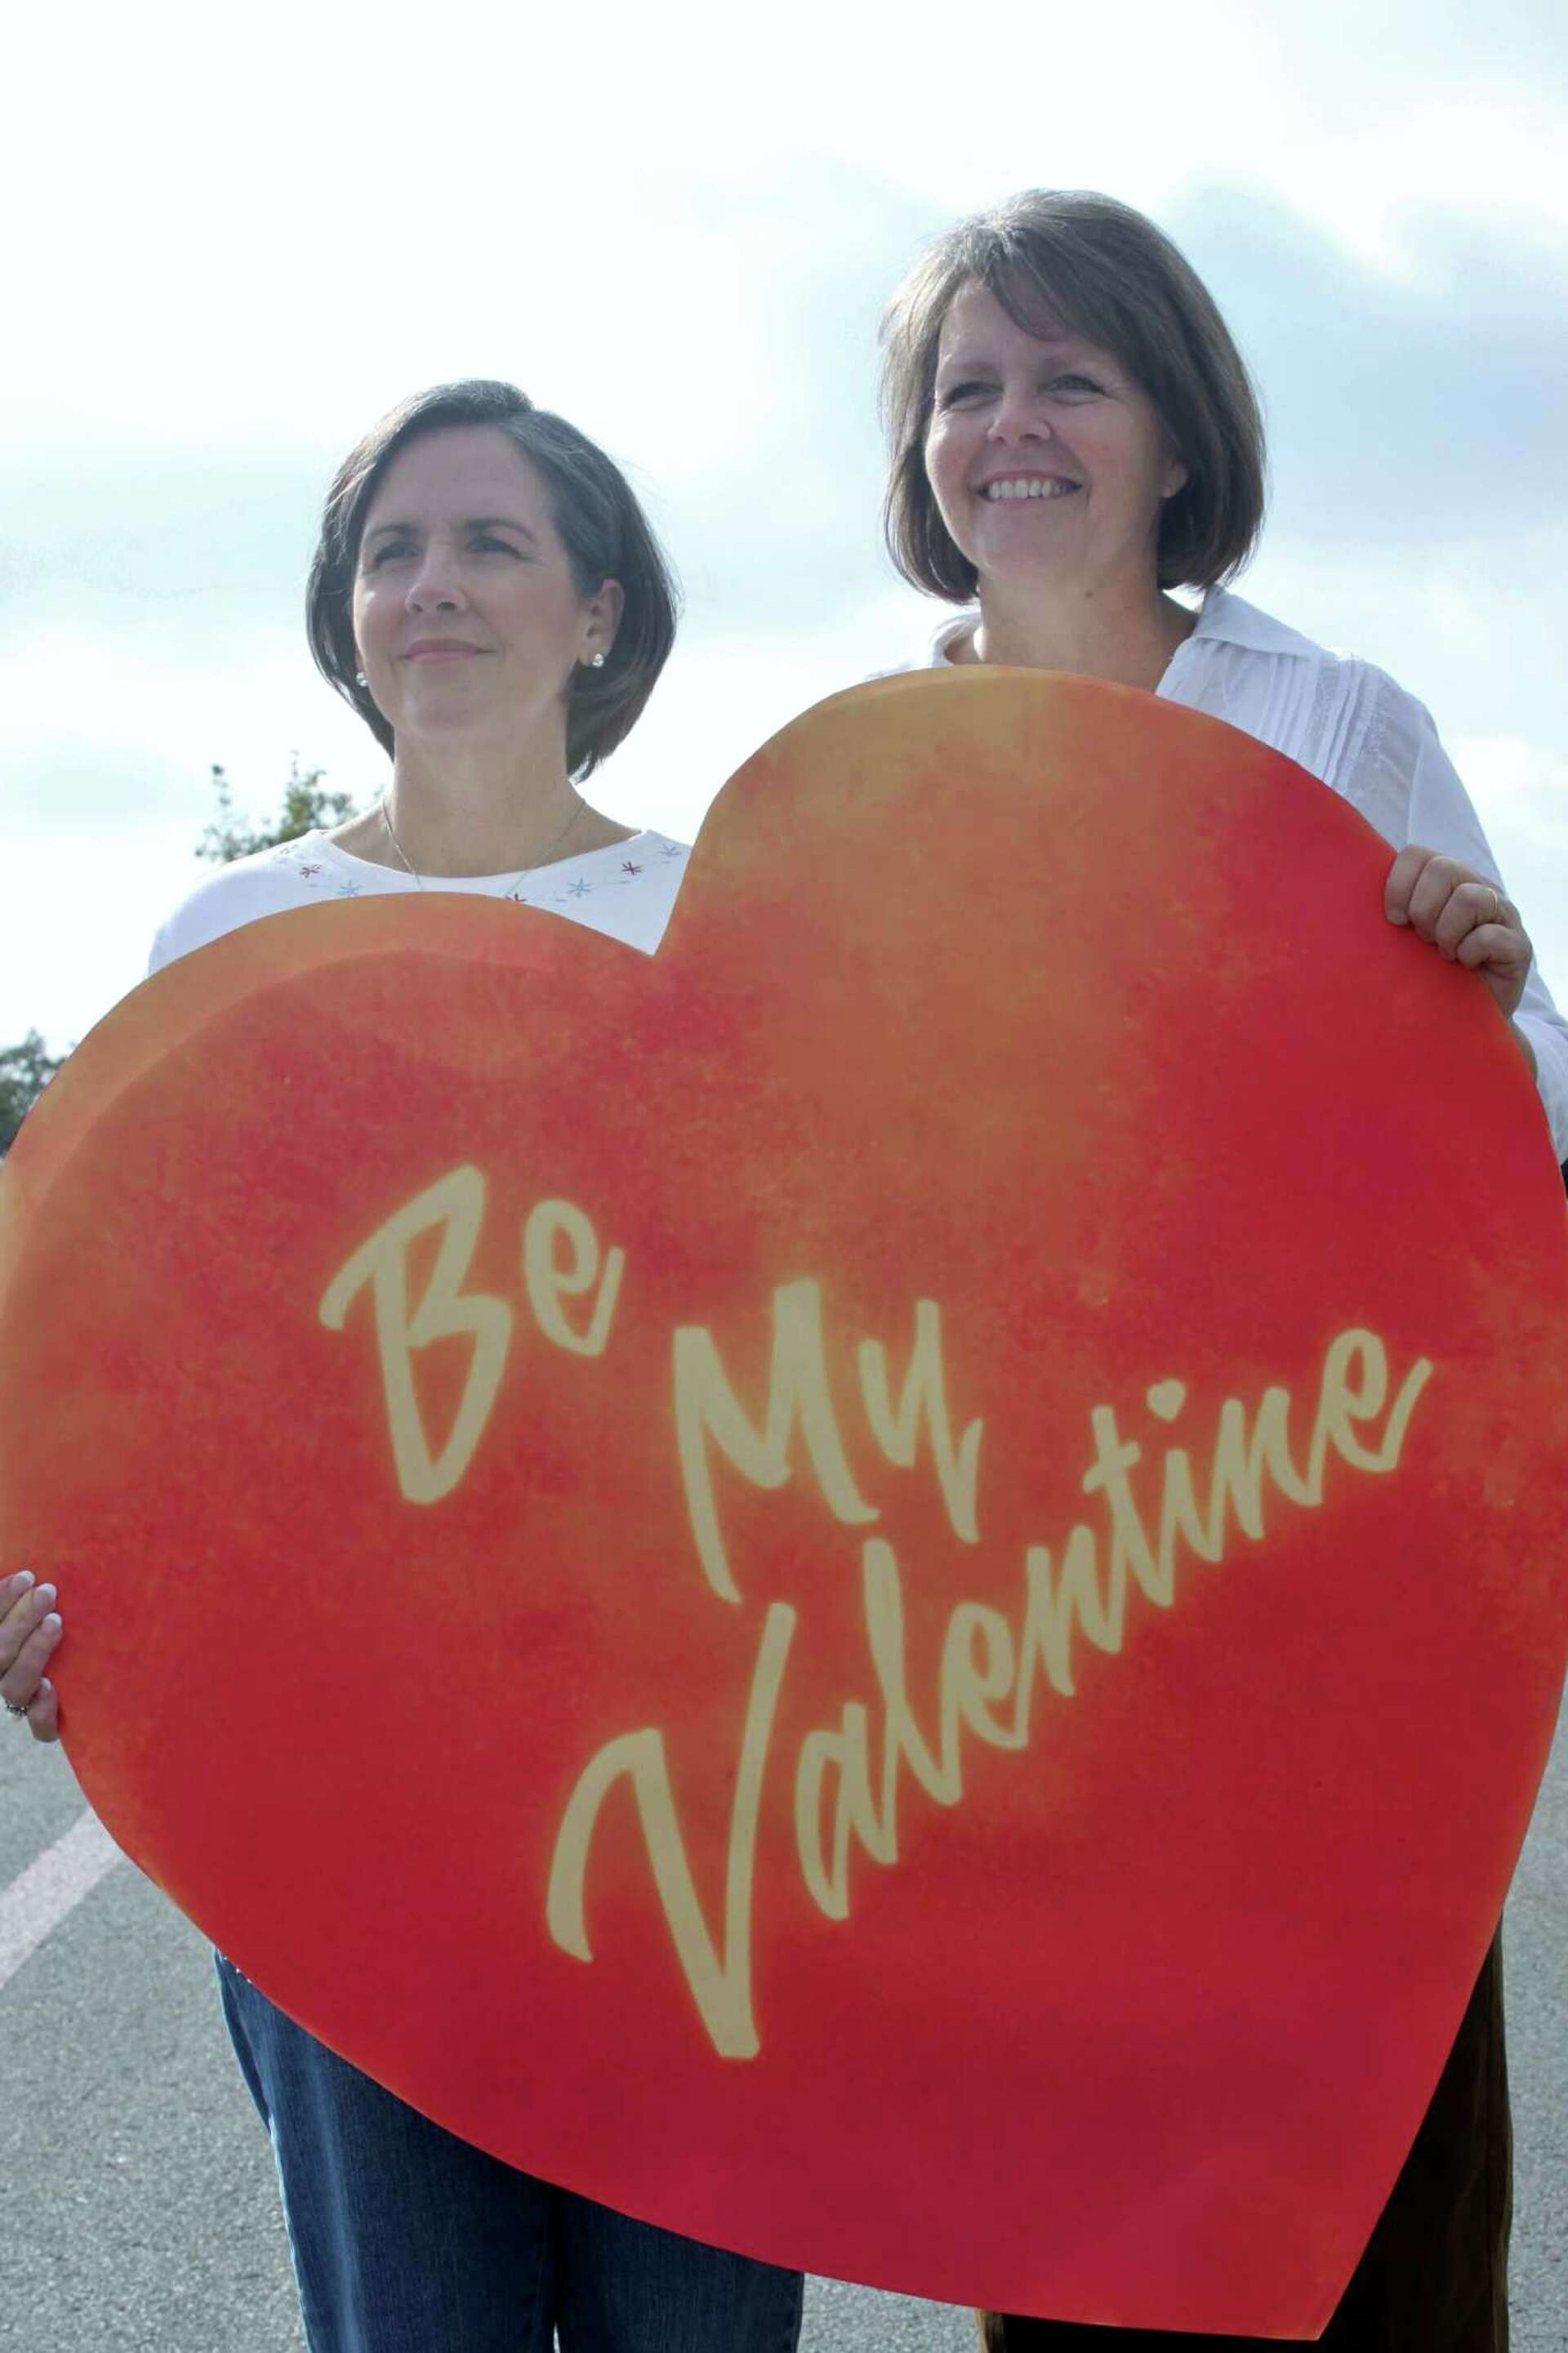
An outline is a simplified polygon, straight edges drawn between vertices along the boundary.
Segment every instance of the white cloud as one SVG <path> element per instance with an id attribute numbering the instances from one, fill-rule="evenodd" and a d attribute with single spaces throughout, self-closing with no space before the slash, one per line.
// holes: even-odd
<path id="1" fill-rule="evenodd" d="M 37 835 L 6 849 L 6 921 L 0 934 L 0 1046 L 12 1042 L 31 1028 L 39 1028 L 56 1050 L 76 1041 L 143 976 L 155 923 L 200 879 L 187 828 L 163 827 L 106 844 L 85 843 L 79 835 Z"/>
<path id="2" fill-rule="evenodd" d="M 6 776 L 7 837 L 40 828 L 88 846 L 95 837 L 123 838 L 180 811 L 207 817 L 208 773 L 214 762 L 266 775 L 258 788 L 275 800 L 291 752 L 324 758 L 327 743 L 353 755 L 364 743 L 367 771 L 378 764 L 368 736 L 331 696 L 303 657 L 299 632 L 277 627 L 246 628 L 210 659 L 190 661 L 181 643 L 161 643 L 159 632 L 130 629 L 113 640 L 51 628 L 18 636 L 0 660 L 0 760 Z"/>
<path id="3" fill-rule="evenodd" d="M 1 598 L 0 738 L 7 923 L 0 946 L 0 1026 L 73 1035 L 137 969 L 151 928 L 189 881 L 214 759 L 258 809 L 275 803 L 291 751 L 366 797 L 383 773 L 369 738 L 310 670 L 298 617 L 314 506 L 336 455 L 399 395 L 455 375 L 503 374 L 571 415 L 633 468 L 689 586 L 688 628 L 646 722 L 602 780 L 608 807 L 687 835 L 724 776 L 796 707 L 913 649 L 931 615 L 890 584 L 879 551 L 871 353 L 878 307 L 921 240 L 958 212 L 1036 183 L 1108 186 L 1176 225 L 1247 217 L 1268 235 L 1235 243 L 1237 329 L 1287 373 L 1268 388 L 1281 426 L 1279 526 L 1247 590 L 1313 633 L 1379 659 L 1434 706 L 1505 857 L 1564 905 L 1561 765 L 1520 786 L 1500 746 L 1568 743 L 1552 493 L 1517 475 L 1503 535 L 1504 470 L 1531 464 L 1552 394 L 1541 367 L 1568 227 L 1561 18 L 1537 0 L 1480 16 L 1462 0 L 1394 0 L 1375 14 L 1332 0 L 1290 19 L 1226 0 L 991 21 L 913 0 L 896 16 L 810 0 L 752 28 L 715 5 L 474 14 L 454 39 L 410 0 L 374 9 L 281 0 L 264 18 L 155 0 L 148 9 L 35 10 L 10 32 L 0 195 L 26 230 L 7 251 L 7 314 L 28 324 L 0 393 Z M 1342 282 L 1373 318 L 1436 322 L 1419 353 L 1397 326 L 1373 357 L 1364 465 L 1337 506 L 1322 487 L 1349 463 L 1316 353 L 1347 326 Z M 1399 436 L 1422 400 L 1437 406 L 1436 458 L 1413 466 Z M 1508 258 L 1507 349 L 1463 345 L 1464 322 L 1497 317 Z"/>

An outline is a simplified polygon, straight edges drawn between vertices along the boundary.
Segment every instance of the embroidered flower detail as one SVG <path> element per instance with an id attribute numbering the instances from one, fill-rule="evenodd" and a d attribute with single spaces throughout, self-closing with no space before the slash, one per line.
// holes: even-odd
<path id="1" fill-rule="evenodd" d="M 340 900 L 363 895 L 363 887 L 352 881 L 347 881 L 338 886 L 335 894 Z"/>
<path id="2" fill-rule="evenodd" d="M 630 878 L 638 875 L 644 871 L 640 865 L 630 860 L 622 861 L 621 871 Z"/>
<path id="3" fill-rule="evenodd" d="M 322 866 L 321 861 L 300 862 L 298 871 L 301 878 L 309 880 L 312 879 L 322 871 Z"/>
<path id="4" fill-rule="evenodd" d="M 667 860 L 679 860 L 687 855 L 684 847 L 672 842 L 667 842 L 662 845 L 659 853 L 660 857 Z"/>
<path id="5" fill-rule="evenodd" d="M 579 898 L 591 894 L 593 886 L 586 880 L 579 879 L 567 887 L 566 892 L 563 895 Z"/>

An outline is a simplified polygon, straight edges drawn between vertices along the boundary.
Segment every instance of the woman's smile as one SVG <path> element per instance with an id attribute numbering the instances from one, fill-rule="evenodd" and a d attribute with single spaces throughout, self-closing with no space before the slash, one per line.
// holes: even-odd
<path id="1" fill-rule="evenodd" d="M 1062 475 L 1011 474 L 994 479 L 976 487 L 975 496 L 989 502 L 1051 500 L 1071 494 L 1081 486 Z"/>
<path id="2" fill-rule="evenodd" d="M 942 324 L 925 448 L 926 470 L 936 504 L 955 545 L 975 568 L 983 590 L 1048 575 L 1054 583 L 1124 578 L 1142 586 L 1150 573 L 1163 501 L 1184 479 L 1152 400 L 1110 353 L 1066 330 L 1037 335 L 1019 324 L 985 286 L 972 280 L 954 296 Z"/>

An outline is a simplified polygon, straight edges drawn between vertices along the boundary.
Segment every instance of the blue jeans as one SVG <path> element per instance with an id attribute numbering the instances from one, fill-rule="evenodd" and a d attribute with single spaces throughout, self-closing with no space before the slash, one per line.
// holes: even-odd
<path id="1" fill-rule="evenodd" d="M 632 2219 L 508 2167 L 422 2116 L 291 2022 L 220 1955 L 216 1963 L 223 2007 L 237 2056 L 273 2144 L 307 2337 L 312 2353 L 550 2353 L 555 2329 L 563 2353 L 794 2353 L 800 2334 L 802 2275 L 710 2248 Z"/>

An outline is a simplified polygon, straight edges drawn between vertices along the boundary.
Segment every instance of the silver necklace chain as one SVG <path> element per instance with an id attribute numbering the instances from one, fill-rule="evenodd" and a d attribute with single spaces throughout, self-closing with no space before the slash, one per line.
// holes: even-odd
<path id="1" fill-rule="evenodd" d="M 522 880 L 549 862 L 563 847 L 587 806 L 579 795 L 574 795 L 574 806 L 564 826 L 539 859 L 520 870 L 510 877 L 507 888 L 498 895 L 511 896 Z M 409 860 L 399 840 L 391 818 L 388 802 L 384 795 L 379 807 L 389 839 L 402 864 L 422 893 L 426 888 L 426 881 Z"/>

